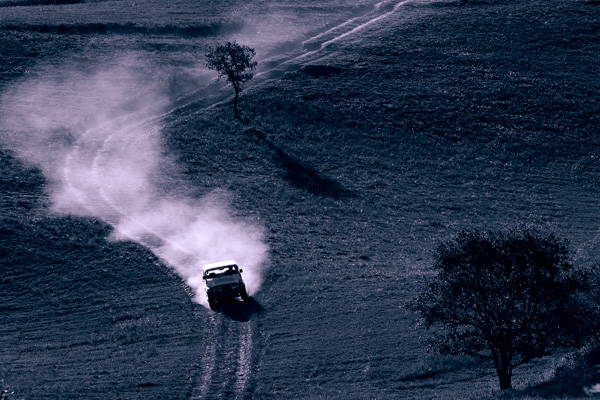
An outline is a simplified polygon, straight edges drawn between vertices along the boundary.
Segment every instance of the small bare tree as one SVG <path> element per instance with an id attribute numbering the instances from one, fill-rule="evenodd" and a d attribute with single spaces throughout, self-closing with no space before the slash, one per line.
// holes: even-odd
<path id="1" fill-rule="evenodd" d="M 218 44 L 205 55 L 206 59 L 206 66 L 210 69 L 217 71 L 218 75 L 218 79 L 225 77 L 228 83 L 232 85 L 235 94 L 234 101 L 234 112 L 236 118 L 241 119 L 238 110 L 238 99 L 244 84 L 254 76 L 251 71 L 257 67 L 257 62 L 253 62 L 252 59 L 255 55 L 255 50 L 247 46 L 238 44 L 235 41 L 224 44 Z"/>

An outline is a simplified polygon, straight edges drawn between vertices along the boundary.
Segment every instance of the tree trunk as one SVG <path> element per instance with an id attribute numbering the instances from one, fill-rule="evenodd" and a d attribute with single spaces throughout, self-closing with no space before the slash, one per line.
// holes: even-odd
<path id="1" fill-rule="evenodd" d="M 236 119 L 241 120 L 238 109 L 238 101 L 239 93 L 236 89 L 234 99 L 234 108 L 235 118 L 238 118 Z"/>
<path id="2" fill-rule="evenodd" d="M 512 384 L 511 380 L 512 377 L 510 372 L 506 370 L 502 371 L 497 371 L 498 373 L 500 388 L 502 390 L 512 389 Z"/>
<path id="3" fill-rule="evenodd" d="M 498 378 L 499 378 L 500 389 L 503 390 L 512 389 L 512 369 L 510 364 L 509 357 L 504 353 L 500 356 L 494 351 L 494 363 Z"/>

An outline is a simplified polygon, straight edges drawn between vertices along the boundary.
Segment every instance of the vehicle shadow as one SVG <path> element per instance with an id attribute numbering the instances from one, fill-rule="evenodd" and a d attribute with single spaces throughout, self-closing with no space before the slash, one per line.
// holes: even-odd
<path id="1" fill-rule="evenodd" d="M 214 311 L 223 313 L 227 317 L 235 321 L 246 322 L 250 320 L 253 315 L 258 315 L 264 311 L 264 309 L 257 300 L 251 297 L 250 297 L 245 301 L 241 301 L 236 298 L 220 301 L 214 309 Z"/>
<path id="2" fill-rule="evenodd" d="M 283 173 L 282 177 L 291 184 L 298 188 L 319 196 L 338 198 L 347 197 L 351 197 L 355 194 L 346 189 L 338 182 L 322 175 L 319 171 L 308 165 L 304 164 L 299 160 L 291 156 L 267 138 L 265 133 L 255 128 L 250 128 L 245 131 L 268 146 L 273 152 L 273 159 L 276 165 L 280 167 Z"/>

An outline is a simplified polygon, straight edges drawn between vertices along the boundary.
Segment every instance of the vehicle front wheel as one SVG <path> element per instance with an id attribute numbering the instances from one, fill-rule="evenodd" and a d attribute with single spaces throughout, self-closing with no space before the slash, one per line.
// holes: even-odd
<path id="1" fill-rule="evenodd" d="M 245 288 L 243 288 L 240 293 L 240 296 L 242 300 L 246 301 L 250 298 L 249 297 Z"/>
<path id="2" fill-rule="evenodd" d="M 216 307 L 216 298 L 215 300 L 212 296 L 208 296 L 208 301 L 210 309 L 214 310 Z"/>

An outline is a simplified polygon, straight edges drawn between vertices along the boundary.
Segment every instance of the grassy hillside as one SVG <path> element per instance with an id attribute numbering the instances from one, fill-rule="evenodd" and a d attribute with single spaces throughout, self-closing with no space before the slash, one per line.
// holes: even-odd
<path id="1" fill-rule="evenodd" d="M 3 296 L 0 311 L 0 378 L 21 398 L 362 398 L 497 398 L 495 375 L 489 365 L 466 359 L 441 358 L 426 354 L 419 339 L 425 332 L 415 326 L 415 317 L 402 308 L 428 272 L 432 247 L 464 227 L 497 229 L 524 223 L 543 227 L 571 240 L 575 260 L 582 265 L 597 261 L 600 219 L 598 146 L 600 45 L 598 5 L 574 0 L 531 0 L 464 5 L 454 1 L 408 2 L 394 13 L 301 58 L 296 57 L 345 32 L 343 27 L 301 45 L 303 41 L 354 17 L 368 14 L 373 8 L 310 2 L 251 3 L 245 18 L 226 8 L 205 21 L 246 21 L 229 36 L 242 41 L 247 31 L 263 62 L 260 76 L 243 93 L 240 106 L 246 125 L 233 120 L 228 88 L 215 85 L 192 94 L 188 85 L 206 82 L 197 65 L 200 52 L 223 35 L 194 36 L 159 31 L 166 26 L 198 26 L 167 11 L 140 4 L 140 20 L 122 19 L 122 13 L 97 15 L 96 7 L 124 7 L 126 2 L 79 3 L 75 18 L 56 21 L 10 9 L 15 18 L 3 20 L 0 83 L 4 91 L 17 81 L 41 74 L 38 64 L 60 67 L 68 56 L 82 67 L 110 62 L 115 53 L 133 50 L 175 72 L 186 84 L 175 92 L 189 95 L 160 120 L 165 148 L 180 168 L 181 185 L 195 198 L 217 189 L 227 189 L 236 214 L 265 227 L 270 259 L 264 285 L 251 304 L 214 313 L 192 302 L 180 278 L 140 244 L 106 241 L 111 225 L 96 219 L 48 215 L 47 179 L 4 147 L 0 155 L 2 197 L 0 219 Z M 534 386 L 553 379 L 553 372 L 566 358 L 562 355 L 515 371 L 515 397 L 545 395 Z M 39 26 L 78 26 L 96 22 L 147 27 L 151 32 L 40 31 Z M 270 21 L 263 27 L 284 27 L 294 18 L 299 22 L 275 41 L 256 27 L 257 21 Z M 552 394 L 578 396 L 581 390 L 557 385 Z"/>
<path id="2" fill-rule="evenodd" d="M 479 379 L 471 364 L 463 367 L 438 361 L 424 362 L 411 319 L 397 307 L 414 293 L 413 289 L 430 261 L 430 251 L 436 243 L 465 226 L 496 229 L 519 224 L 540 225 L 572 240 L 576 258 L 583 263 L 597 260 L 597 127 L 598 81 L 594 75 L 597 64 L 597 9 L 583 3 L 510 3 L 489 6 L 461 6 L 451 3 L 407 6 L 395 16 L 300 63 L 292 62 L 281 67 L 280 79 L 252 88 L 243 97 L 242 108 L 251 125 L 266 134 L 266 140 L 241 126 L 231 127 L 229 103 L 216 111 L 192 113 L 194 122 L 174 125 L 172 138 L 191 179 L 229 187 L 238 194 L 237 208 L 258 212 L 272 233 L 273 265 L 262 305 L 274 310 L 264 334 L 272 339 L 264 359 L 311 360 L 298 366 L 271 361 L 271 383 L 260 383 L 264 393 L 274 391 L 282 395 L 298 391 L 335 396 L 338 391 L 392 393 L 406 397 L 464 397 Z M 298 336 L 272 333 L 273 325 L 286 332 L 304 321 L 306 315 L 320 315 L 307 330 L 319 333 L 303 345 Z M 223 153 L 223 174 L 217 174 L 201 160 Z M 521 387 L 542 378 L 530 371 L 516 378 Z M 489 369 L 481 386 L 484 391 L 496 384 Z M 346 381 L 347 362 L 359 371 Z M 327 343 L 344 342 L 342 354 Z M 226 122 L 214 122 L 217 115 L 226 115 Z M 441 383 L 450 381 L 455 384 L 446 391 Z M 306 376 L 306 382 L 298 383 L 297 376 Z M 301 317 L 292 312 L 302 308 Z M 350 339 L 341 332 L 353 332 Z M 334 67 L 309 68 L 305 65 Z"/>

